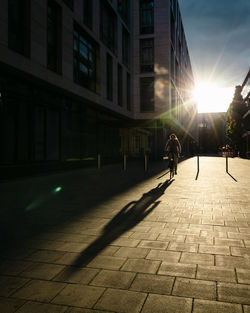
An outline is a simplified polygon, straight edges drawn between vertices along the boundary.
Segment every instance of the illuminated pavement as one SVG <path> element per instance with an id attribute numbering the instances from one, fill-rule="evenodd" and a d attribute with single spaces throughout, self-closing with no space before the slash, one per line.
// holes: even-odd
<path id="1" fill-rule="evenodd" d="M 88 169 L 26 179 L 0 184 L 2 242 L 6 243 L 1 252 L 0 275 L 0 312 L 7 313 L 92 313 L 96 312 L 145 313 L 250 313 L 250 160 L 229 159 L 229 175 L 225 170 L 225 159 L 213 157 L 201 157 L 199 174 L 196 181 L 196 158 L 189 159 L 179 164 L 178 174 L 172 182 L 168 182 L 169 175 L 163 169 L 163 163 L 154 166 L 145 174 L 142 166 L 130 165 L 127 172 L 123 172 L 119 166 L 108 166 L 100 170 Z"/>

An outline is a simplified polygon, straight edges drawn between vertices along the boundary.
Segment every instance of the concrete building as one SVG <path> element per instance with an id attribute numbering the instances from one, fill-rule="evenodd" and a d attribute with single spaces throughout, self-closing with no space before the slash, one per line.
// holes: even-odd
<path id="1" fill-rule="evenodd" d="M 123 152 L 138 154 L 147 152 L 155 157 L 159 157 L 168 134 L 173 130 L 180 136 L 185 152 L 196 139 L 196 107 L 190 98 L 193 85 L 193 77 L 183 25 L 177 0 L 140 1 L 114 0 L 2 0 L 0 14 L 0 142 L 2 152 L 0 156 L 0 164 L 4 165 L 37 163 L 80 160 L 90 162 L 100 153 L 104 159 L 118 159 Z"/>

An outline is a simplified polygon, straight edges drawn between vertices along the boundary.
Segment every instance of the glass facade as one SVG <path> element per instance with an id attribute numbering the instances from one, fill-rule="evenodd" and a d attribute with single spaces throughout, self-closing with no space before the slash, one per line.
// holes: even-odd
<path id="1" fill-rule="evenodd" d="M 127 73 L 127 110 L 130 111 L 131 111 L 131 80 L 130 75 L 131 74 Z"/>
<path id="2" fill-rule="evenodd" d="M 145 78 L 140 78 L 140 111 L 143 112 L 154 112 L 154 77 L 143 77 Z"/>
<path id="3" fill-rule="evenodd" d="M 8 47 L 13 50 L 25 56 L 30 57 L 30 0 L 9 0 L 8 3 Z"/>
<path id="4" fill-rule="evenodd" d="M 118 104 L 119 106 L 123 106 L 123 73 L 122 66 L 119 64 L 118 63 L 117 70 L 117 75 L 118 79 L 117 82 L 117 88 Z"/>
<path id="5" fill-rule="evenodd" d="M 122 32 L 122 56 L 123 64 L 127 66 L 128 68 L 129 64 L 129 59 L 130 43 L 130 37 L 128 32 L 123 25 Z"/>
<path id="6" fill-rule="evenodd" d="M 140 71 L 143 72 L 154 72 L 154 39 L 152 38 L 148 38 L 150 39 L 141 39 L 140 42 Z"/>
<path id="7" fill-rule="evenodd" d="M 63 1 L 73 12 L 74 6 L 74 0 L 63 0 Z"/>
<path id="8" fill-rule="evenodd" d="M 130 0 L 117 0 L 117 8 L 120 15 L 124 22 L 128 25 L 129 23 L 129 18 L 130 4 Z"/>
<path id="9" fill-rule="evenodd" d="M 112 52 L 116 54 L 117 52 L 117 17 L 111 6 L 105 1 L 104 0 L 100 0 L 100 38 L 101 40 Z"/>
<path id="10" fill-rule="evenodd" d="M 93 39 L 92 39 L 81 29 L 75 25 L 74 32 L 74 81 L 79 84 L 95 92 L 98 92 L 98 67 L 99 51 L 99 47 Z"/>
<path id="11" fill-rule="evenodd" d="M 152 34 L 154 31 L 154 1 L 148 0 L 140 0 L 139 4 L 140 6 L 140 34 Z"/>
<path id="12" fill-rule="evenodd" d="M 93 19 L 93 1 L 91 0 L 83 0 L 83 22 L 88 28 L 92 29 Z"/>
<path id="13" fill-rule="evenodd" d="M 106 82 L 107 80 L 106 91 L 107 99 L 111 101 L 113 100 L 113 60 L 111 56 L 107 53 L 106 64 Z"/>
<path id="14" fill-rule="evenodd" d="M 47 35 L 47 67 L 52 70 L 60 74 L 61 74 L 62 70 L 62 15 L 61 8 L 55 1 L 51 0 L 49 0 L 48 3 Z"/>

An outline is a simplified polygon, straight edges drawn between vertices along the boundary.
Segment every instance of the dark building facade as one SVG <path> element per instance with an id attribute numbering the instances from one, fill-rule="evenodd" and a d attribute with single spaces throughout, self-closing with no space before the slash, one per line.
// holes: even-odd
<path id="1" fill-rule="evenodd" d="M 187 145 L 196 138 L 195 124 L 197 111 L 195 105 L 190 99 L 190 93 L 193 85 L 192 72 L 183 26 L 177 0 L 166 1 L 84 0 L 67 1 L 57 0 L 38 1 L 24 0 L 2 0 L 0 15 L 1 28 L 0 37 L 0 142 L 1 149 L 0 160 L 1 166 L 44 163 L 77 161 L 92 162 L 100 153 L 104 159 L 117 160 L 124 151 L 134 156 L 146 151 L 157 158 L 169 131 L 175 131 L 183 137 L 183 144 Z"/>

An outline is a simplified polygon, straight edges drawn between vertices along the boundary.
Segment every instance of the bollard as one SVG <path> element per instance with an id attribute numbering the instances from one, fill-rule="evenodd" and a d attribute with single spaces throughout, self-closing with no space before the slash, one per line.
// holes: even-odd
<path id="1" fill-rule="evenodd" d="M 101 157 L 99 153 L 97 157 L 98 165 L 98 169 L 102 168 L 101 167 Z"/>
<path id="2" fill-rule="evenodd" d="M 146 172 L 148 169 L 148 157 L 146 153 L 144 156 L 144 168 Z"/>
<path id="3" fill-rule="evenodd" d="M 199 157 L 197 154 L 197 172 L 195 180 L 199 179 L 198 178 L 199 172 Z"/>
<path id="4" fill-rule="evenodd" d="M 228 174 L 228 155 L 226 155 L 226 171 Z"/>
<path id="5" fill-rule="evenodd" d="M 127 158 L 126 154 L 124 154 L 123 163 L 123 170 L 126 171 L 127 165 Z"/>

